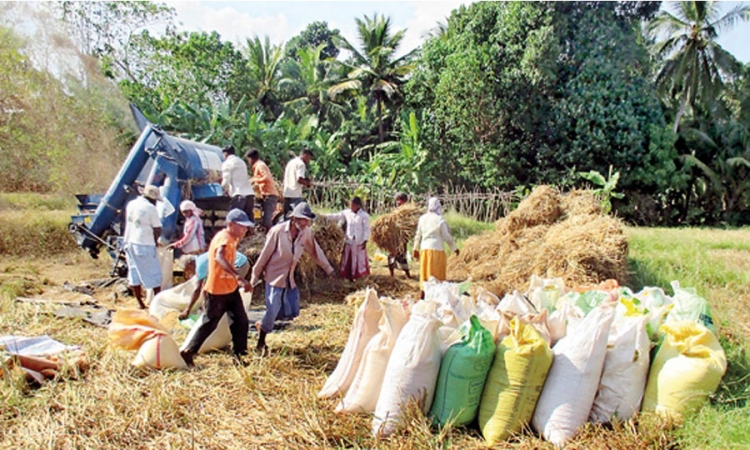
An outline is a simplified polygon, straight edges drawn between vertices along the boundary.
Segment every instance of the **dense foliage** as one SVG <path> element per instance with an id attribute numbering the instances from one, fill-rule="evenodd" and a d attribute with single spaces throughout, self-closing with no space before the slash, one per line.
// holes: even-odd
<path id="1" fill-rule="evenodd" d="M 317 178 L 340 178 L 373 185 L 388 191 L 436 192 L 451 186 L 480 190 L 523 190 L 542 182 L 568 188 L 588 183 L 581 173 L 619 173 L 617 189 L 625 197 L 613 200 L 613 208 L 626 219 L 643 224 L 747 224 L 750 195 L 750 70 L 715 43 L 719 33 L 750 17 L 750 7 L 739 6 L 725 12 L 713 2 L 686 2 L 660 7 L 660 2 L 480 2 L 454 10 L 446 22 L 427 35 L 420 49 L 401 48 L 404 30 L 393 30 L 390 18 L 376 14 L 356 19 L 357 36 L 343 36 L 325 22 L 315 22 L 284 44 L 255 36 L 236 46 L 215 33 L 176 31 L 173 9 L 161 4 L 137 1 L 90 3 L 64 2 L 51 6 L 82 53 L 96 57 L 102 73 L 114 81 L 126 98 L 144 111 L 151 120 L 176 133 L 213 144 L 260 149 L 277 177 L 292 153 L 309 146 L 317 154 L 313 169 Z M 19 180 L 4 188 L 48 190 L 51 186 Z M 4 52 L 4 67 L 12 67 L 13 58 Z M 21 144 L 11 144 L 17 154 Z"/>

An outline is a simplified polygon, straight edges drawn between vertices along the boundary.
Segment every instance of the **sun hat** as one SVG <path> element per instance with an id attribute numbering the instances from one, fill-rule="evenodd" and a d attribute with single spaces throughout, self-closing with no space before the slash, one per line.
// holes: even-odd
<path id="1" fill-rule="evenodd" d="M 290 215 L 290 217 L 302 218 L 303 219 L 313 220 L 318 216 L 313 213 L 308 203 L 302 202 L 295 206 Z"/>
<path id="2" fill-rule="evenodd" d="M 229 212 L 226 217 L 226 223 L 235 223 L 247 227 L 254 227 L 255 225 L 248 217 L 244 211 L 235 208 L 230 211 Z"/>
<path id="3" fill-rule="evenodd" d="M 159 188 L 153 185 L 146 185 L 143 190 L 143 196 L 152 200 L 154 200 L 158 201 L 162 200 Z"/>

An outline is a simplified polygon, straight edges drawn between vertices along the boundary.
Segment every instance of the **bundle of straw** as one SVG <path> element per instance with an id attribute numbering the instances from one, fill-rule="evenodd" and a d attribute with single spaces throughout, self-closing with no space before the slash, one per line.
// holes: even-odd
<path id="1" fill-rule="evenodd" d="M 610 278 L 625 282 L 627 277 L 627 259 L 628 246 L 621 222 L 614 218 L 601 214 L 598 201 L 591 191 L 576 191 L 564 196 L 546 186 L 540 186 L 507 217 L 498 221 L 495 230 L 467 239 L 459 257 L 452 257 L 449 261 L 450 276 L 457 279 L 470 277 L 499 296 L 514 290 L 524 290 L 532 274 L 547 277 L 562 277 L 568 286 L 574 287 L 581 284 L 595 284 Z"/>
<path id="2" fill-rule="evenodd" d="M 330 264 L 337 270 L 339 265 L 345 241 L 345 237 L 344 233 L 337 222 L 319 216 L 313 223 L 312 228 L 314 237 L 323 251 Z M 309 255 L 305 254 L 300 261 L 297 269 L 299 276 L 298 280 L 304 284 L 310 284 L 314 282 L 318 279 L 325 276 L 325 273 Z"/>
<path id="3" fill-rule="evenodd" d="M 413 203 L 408 203 L 399 207 L 391 213 L 385 214 L 375 219 L 371 226 L 371 240 L 381 249 L 393 255 L 405 253 L 408 242 L 414 237 L 419 217 L 424 213 L 424 209 Z"/>

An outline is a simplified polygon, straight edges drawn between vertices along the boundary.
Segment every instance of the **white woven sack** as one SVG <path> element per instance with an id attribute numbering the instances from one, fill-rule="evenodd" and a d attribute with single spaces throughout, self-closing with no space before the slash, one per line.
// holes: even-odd
<path id="1" fill-rule="evenodd" d="M 228 315 L 224 314 L 218 323 L 217 327 L 201 346 L 198 353 L 203 353 L 224 348 L 228 346 L 232 341 L 232 337 L 230 327 L 230 323 Z M 203 321 L 203 313 L 191 328 L 184 342 L 180 347 L 180 351 L 185 350 Z"/>
<path id="2" fill-rule="evenodd" d="M 175 341 L 171 336 L 163 334 L 155 334 L 152 338 L 144 342 L 139 349 L 132 364 L 137 367 L 148 367 L 156 369 L 173 368 L 178 368 L 183 369 L 188 367 L 180 354 Z"/>
<path id="3" fill-rule="evenodd" d="M 557 300 L 566 293 L 565 283 L 561 277 L 544 279 L 536 275 L 532 275 L 529 288 L 526 295 L 534 306 L 540 311 L 547 308 L 550 312 L 554 311 Z"/>
<path id="4" fill-rule="evenodd" d="M 368 288 L 365 292 L 365 299 L 358 309 L 343 353 L 335 369 L 329 377 L 318 395 L 319 398 L 328 398 L 346 393 L 352 382 L 362 359 L 367 344 L 378 331 L 378 325 L 382 312 L 378 301 L 377 292 L 373 289 Z"/>
<path id="5" fill-rule="evenodd" d="M 646 330 L 647 316 L 626 317 L 618 316 L 614 321 L 610 330 L 608 347 L 602 376 L 596 398 L 591 410 L 590 421 L 594 422 L 609 423 L 615 416 L 620 420 L 628 420 L 639 410 L 643 397 L 649 369 L 649 359 L 650 341 Z"/>
<path id="6" fill-rule="evenodd" d="M 608 334 L 614 317 L 614 308 L 601 306 L 593 310 L 563 338 L 553 347 L 554 359 L 536 407 L 532 420 L 532 426 L 547 440 L 560 447 L 574 437 L 579 427 L 587 421 L 597 392 L 605 360 Z"/>
<path id="7" fill-rule="evenodd" d="M 336 408 L 336 412 L 366 412 L 370 413 L 375 410 L 389 358 L 398 336 L 407 320 L 405 309 L 401 301 L 382 298 L 379 301 L 382 314 L 378 325 L 379 331 L 368 343 L 363 352 L 363 356 L 350 387 L 341 401 Z"/>
<path id="8" fill-rule="evenodd" d="M 192 277 L 191 279 L 172 288 L 160 292 L 152 299 L 149 305 L 149 314 L 159 319 L 163 318 L 166 314 L 173 311 L 182 312 L 189 303 L 197 285 L 197 277 Z M 200 305 L 200 302 L 196 302 L 193 309 L 197 309 Z"/>
<path id="9" fill-rule="evenodd" d="M 379 396 L 372 424 L 372 434 L 382 437 L 390 436 L 400 421 L 403 407 L 410 401 L 417 401 L 425 414 L 431 405 L 439 372 L 441 359 L 440 343 L 437 331 L 442 322 L 435 316 L 436 305 L 431 302 L 420 302 L 413 308 L 411 316 L 398 338 L 386 368 L 384 381 Z"/>

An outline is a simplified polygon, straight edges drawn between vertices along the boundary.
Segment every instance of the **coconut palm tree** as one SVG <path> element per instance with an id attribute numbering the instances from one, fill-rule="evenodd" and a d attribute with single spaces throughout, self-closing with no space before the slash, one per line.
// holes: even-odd
<path id="1" fill-rule="evenodd" d="M 252 39 L 246 39 L 246 46 L 243 50 L 248 60 L 248 66 L 252 78 L 257 84 L 256 92 L 254 92 L 255 99 L 265 108 L 275 113 L 276 100 L 279 84 L 281 76 L 279 66 L 283 56 L 283 49 L 279 46 L 271 44 L 268 35 L 263 42 L 256 36 Z"/>
<path id="2" fill-rule="evenodd" d="M 394 98 L 400 91 L 400 86 L 405 82 L 405 78 L 413 69 L 411 61 L 417 50 L 413 50 L 400 57 L 395 56 L 404 36 L 405 30 L 392 33 L 390 19 L 376 13 L 372 18 L 365 15 L 364 20 L 356 19 L 361 50 L 357 49 L 343 37 L 340 38 L 340 46 L 351 52 L 351 59 L 343 63 L 349 71 L 347 79 L 329 88 L 329 95 L 333 98 L 346 90 L 367 91 L 369 96 L 376 102 L 380 143 L 385 140 L 385 133 L 383 127 L 383 102 Z"/>
<path id="3" fill-rule="evenodd" d="M 664 93 L 670 96 L 679 96 L 679 108 L 675 118 L 674 131 L 676 132 L 688 105 L 694 107 L 698 98 L 704 101 L 710 101 L 717 97 L 723 86 L 725 79 L 738 72 L 740 65 L 734 57 L 716 42 L 719 33 L 729 29 L 739 22 L 750 19 L 750 6 L 737 6 L 719 18 L 721 8 L 713 1 L 686 1 L 678 3 L 671 3 L 672 12 L 662 11 L 649 23 L 649 30 L 655 37 L 667 37 L 654 45 L 655 54 L 664 61 L 657 77 L 657 86 Z"/>
<path id="4" fill-rule="evenodd" d="M 292 92 L 291 99 L 285 102 L 285 106 L 301 115 L 316 114 L 321 123 L 326 119 L 326 114 L 330 108 L 340 108 L 340 105 L 333 104 L 329 100 L 327 92 L 334 80 L 329 68 L 333 60 L 321 58 L 327 45 L 324 43 L 314 48 L 310 47 L 302 47 L 297 50 L 296 55 L 297 59 L 290 59 L 283 65 L 282 70 L 285 76 L 280 81 L 278 85 L 288 87 Z"/>

